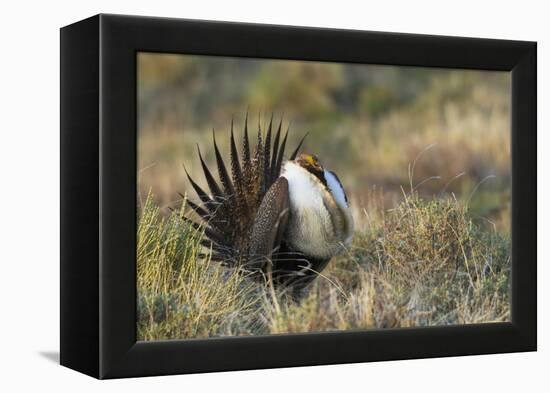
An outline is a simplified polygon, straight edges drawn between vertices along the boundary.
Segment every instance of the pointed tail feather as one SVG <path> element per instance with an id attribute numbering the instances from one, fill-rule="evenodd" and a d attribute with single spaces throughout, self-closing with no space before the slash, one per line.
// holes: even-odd
<path id="1" fill-rule="evenodd" d="M 265 140 L 263 152 L 263 165 L 264 169 L 263 180 L 263 187 L 262 192 L 266 192 L 270 184 L 271 176 L 270 162 L 271 146 L 271 140 L 273 117 L 273 113 L 272 113 L 268 127 Z"/>
<path id="2" fill-rule="evenodd" d="M 184 165 L 184 169 L 187 177 L 193 188 L 204 205 L 211 213 L 215 211 L 216 202 L 210 198 L 204 190 L 192 179 Z"/>
<path id="3" fill-rule="evenodd" d="M 225 190 L 225 195 L 226 197 L 234 195 L 234 190 L 232 182 L 229 176 L 225 165 L 222 157 L 220 153 L 216 141 L 215 134 L 213 130 L 213 141 L 216 159 L 220 180 Z"/>
<path id="4" fill-rule="evenodd" d="M 234 137 L 233 124 L 233 118 L 231 122 L 230 141 L 230 151 L 231 171 L 232 173 L 234 186 L 237 188 L 242 188 L 243 179 L 242 178 L 242 170 L 240 164 L 239 157 Z"/>
<path id="5" fill-rule="evenodd" d="M 282 122 L 283 118 L 281 116 L 281 118 L 274 140 L 273 149 L 270 166 L 271 170 L 270 175 L 270 182 L 274 182 L 275 181 L 278 174 L 276 171 L 277 160 L 279 145 L 281 128 L 282 126 Z"/>
<path id="6" fill-rule="evenodd" d="M 215 197 L 217 199 L 223 198 L 223 194 L 212 174 L 205 163 L 202 156 L 199 146 L 197 144 L 197 149 L 201 165 L 206 179 L 211 192 Z"/>
<path id="7" fill-rule="evenodd" d="M 243 169 L 245 173 L 245 177 L 246 176 L 248 175 L 247 170 L 251 169 L 251 161 L 250 144 L 248 134 L 248 112 L 246 113 L 244 129 L 243 144 Z"/>
<path id="8" fill-rule="evenodd" d="M 277 177 L 280 173 L 282 165 L 283 158 L 287 140 L 289 129 L 287 129 L 287 130 L 284 137 L 278 154 L 276 167 L 275 170 L 275 174 Z"/>
<path id="9" fill-rule="evenodd" d="M 205 227 L 201 224 L 197 223 L 189 218 L 182 215 L 181 219 L 185 222 L 190 225 L 196 230 L 200 230 L 204 227 L 204 233 L 209 239 L 218 244 L 227 246 L 225 238 L 223 235 L 211 227 Z"/>
<path id="10" fill-rule="evenodd" d="M 289 160 L 293 160 L 296 158 L 297 154 L 303 143 L 308 134 L 307 132 L 302 138 L 299 143 L 295 150 L 294 151 L 291 155 L 289 159 Z"/>

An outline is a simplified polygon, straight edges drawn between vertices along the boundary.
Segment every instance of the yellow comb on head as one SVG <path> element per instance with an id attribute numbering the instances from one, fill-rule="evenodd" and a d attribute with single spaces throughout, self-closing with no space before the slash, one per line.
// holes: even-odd
<path id="1" fill-rule="evenodd" d="M 311 165 L 315 165 L 317 161 L 315 157 L 312 155 L 308 154 L 304 154 L 304 158 L 307 163 Z"/>
<path id="2" fill-rule="evenodd" d="M 322 168 L 322 167 L 317 156 L 313 154 L 311 154 L 301 153 L 297 159 L 297 160 L 301 165 L 305 167 L 318 168 Z"/>

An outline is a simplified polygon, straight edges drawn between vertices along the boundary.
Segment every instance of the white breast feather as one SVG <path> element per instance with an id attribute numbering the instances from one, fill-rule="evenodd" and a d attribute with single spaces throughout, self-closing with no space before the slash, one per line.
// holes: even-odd
<path id="1" fill-rule="evenodd" d="M 288 230 L 288 240 L 291 246 L 307 255 L 322 259 L 331 257 L 341 251 L 341 243 L 346 239 L 338 239 L 335 234 L 329 211 L 327 209 L 323 200 L 328 194 L 321 182 L 312 174 L 297 164 L 289 161 L 284 166 L 282 176 L 286 178 L 289 184 L 289 194 L 291 215 Z M 343 190 L 333 175 L 329 174 L 331 183 L 327 182 L 331 190 L 335 190 L 334 197 L 338 204 L 347 209 Z"/>
<path id="2" fill-rule="evenodd" d="M 322 195 L 319 191 L 319 187 L 313 175 L 300 166 L 292 162 L 287 162 L 284 167 L 282 176 L 286 178 L 289 184 L 289 189 L 291 202 L 294 206 L 304 208 L 312 208 L 319 209 L 323 206 Z"/>

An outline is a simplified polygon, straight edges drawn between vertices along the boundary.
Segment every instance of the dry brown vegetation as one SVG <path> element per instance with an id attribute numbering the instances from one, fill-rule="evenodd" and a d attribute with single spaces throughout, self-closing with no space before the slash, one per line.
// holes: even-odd
<path id="1" fill-rule="evenodd" d="M 366 225 L 357 232 L 353 245 L 344 254 L 334 258 L 329 267 L 320 275 L 300 302 L 293 300 L 284 290 L 274 291 L 269 284 L 250 279 L 240 270 L 227 270 L 218 264 L 199 257 L 200 249 L 198 242 L 202 234 L 180 220 L 181 210 L 164 217 L 149 196 L 141 213 L 138 236 L 138 337 L 142 340 L 149 340 L 336 330 L 459 324 L 505 321 L 510 319 L 509 294 L 510 243 L 508 238 L 495 231 L 483 230 L 473 222 L 466 207 L 452 198 L 424 200 L 414 193 L 404 195 L 401 203 L 391 211 L 371 211 Z"/>

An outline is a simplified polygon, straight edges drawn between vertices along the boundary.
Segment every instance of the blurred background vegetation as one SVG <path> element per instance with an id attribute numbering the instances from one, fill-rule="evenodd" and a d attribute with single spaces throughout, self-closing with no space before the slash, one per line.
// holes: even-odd
<path id="1" fill-rule="evenodd" d="M 150 189 L 159 207 L 177 206 L 178 193 L 190 190 L 182 167 L 182 163 L 203 183 L 196 148 L 199 143 L 206 160 L 213 164 L 214 157 L 211 140 L 213 128 L 223 155 L 228 156 L 228 138 L 231 119 L 234 118 L 237 135 L 241 135 L 245 114 L 249 110 L 250 131 L 253 136 L 259 122 L 265 126 L 273 112 L 277 123 L 284 115 L 284 127 L 291 121 L 290 135 L 291 145 L 309 131 L 303 150 L 317 154 L 324 165 L 338 174 L 351 200 L 359 227 L 368 217 L 369 199 L 374 192 L 382 195 L 383 209 L 392 209 L 403 197 L 402 187 L 408 191 L 414 187 L 422 197 L 453 197 L 469 206 L 471 214 L 505 234 L 509 233 L 511 168 L 510 149 L 510 74 L 503 72 L 351 64 L 144 53 L 139 53 L 138 59 L 138 188 L 143 201 Z M 411 182 L 409 168 L 417 157 Z"/>

